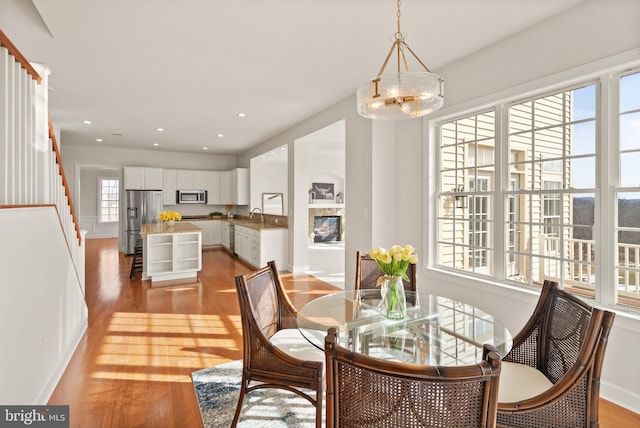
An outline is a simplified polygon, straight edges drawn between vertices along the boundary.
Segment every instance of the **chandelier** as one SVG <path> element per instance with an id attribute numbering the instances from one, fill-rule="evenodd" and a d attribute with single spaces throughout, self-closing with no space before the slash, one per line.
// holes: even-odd
<path id="1" fill-rule="evenodd" d="M 400 0 L 397 0 L 397 30 L 394 41 L 377 76 L 372 80 L 367 81 L 360 85 L 357 91 L 357 105 L 358 113 L 366 118 L 373 119 L 395 120 L 419 117 L 438 110 L 442 107 L 444 100 L 443 92 L 445 83 L 441 77 L 430 72 L 428 68 L 417 56 L 405 41 L 400 29 Z M 405 52 L 409 52 L 425 70 L 410 72 Z M 397 71 L 386 75 L 382 75 L 395 51 L 397 58 Z"/>

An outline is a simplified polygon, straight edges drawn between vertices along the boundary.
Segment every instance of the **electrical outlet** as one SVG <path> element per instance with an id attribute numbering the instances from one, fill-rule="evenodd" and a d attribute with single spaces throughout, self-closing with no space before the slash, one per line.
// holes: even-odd
<path id="1" fill-rule="evenodd" d="M 275 224 L 278 224 L 279 221 L 276 217 L 275 222 Z"/>

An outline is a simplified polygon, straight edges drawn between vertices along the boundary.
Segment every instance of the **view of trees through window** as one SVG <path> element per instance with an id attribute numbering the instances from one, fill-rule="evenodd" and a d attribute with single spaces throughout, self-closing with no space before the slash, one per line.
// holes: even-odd
<path id="1" fill-rule="evenodd" d="M 596 298 L 598 282 L 609 285 L 616 277 L 615 298 L 617 302 L 640 306 L 640 72 L 618 76 L 613 84 L 604 79 L 528 99 L 497 105 L 493 109 L 439 123 L 439 182 L 437 222 L 437 262 L 440 266 L 495 278 L 512 284 L 539 285 L 546 279 L 558 281 L 565 289 Z M 611 85 L 610 91 L 619 91 L 620 108 L 603 109 L 598 89 L 604 84 Z M 595 232 L 609 239 L 615 237 L 615 251 L 604 251 Z M 600 212 L 607 214 L 607 206 L 612 206 L 611 222 L 596 224 Z M 501 112 L 500 123 L 506 123 L 502 130 L 496 127 L 496 112 Z M 611 126 L 610 132 L 597 133 L 602 126 Z M 599 174 L 600 170 L 614 164 L 608 174 Z M 608 115 L 606 121 L 599 116 L 601 111 Z M 608 140 L 601 135 L 619 135 Z"/>

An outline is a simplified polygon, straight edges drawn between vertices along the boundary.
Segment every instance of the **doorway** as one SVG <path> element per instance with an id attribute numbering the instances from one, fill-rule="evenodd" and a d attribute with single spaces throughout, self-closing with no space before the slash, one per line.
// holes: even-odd
<path id="1" fill-rule="evenodd" d="M 345 121 L 341 120 L 295 141 L 295 150 L 300 151 L 295 158 L 295 196 L 304 202 L 296 204 L 296 215 L 305 223 L 294 229 L 298 233 L 307 235 L 293 237 L 298 242 L 307 244 L 297 246 L 302 251 L 306 250 L 307 267 L 304 272 L 342 289 L 345 289 L 345 242 L 348 236 L 347 217 L 345 201 L 345 139 Z"/>

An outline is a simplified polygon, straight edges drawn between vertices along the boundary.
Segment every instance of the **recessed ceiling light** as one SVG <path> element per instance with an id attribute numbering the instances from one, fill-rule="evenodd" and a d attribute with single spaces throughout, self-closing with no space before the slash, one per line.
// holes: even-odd
<path id="1" fill-rule="evenodd" d="M 246 117 L 246 114 L 242 112 L 236 114 L 238 115 L 236 116 L 241 117 Z"/>
<path id="2" fill-rule="evenodd" d="M 158 133 L 159 132 L 163 132 L 164 130 L 164 128 L 157 128 Z"/>
<path id="3" fill-rule="evenodd" d="M 216 137 L 222 138 L 225 136 L 221 133 L 220 133 L 216 135 L 218 136 Z"/>
<path id="4" fill-rule="evenodd" d="M 103 142 L 103 139 L 101 138 L 96 138 L 96 140 L 94 141 L 99 142 Z"/>
<path id="5" fill-rule="evenodd" d="M 159 146 L 159 143 L 155 142 L 154 144 L 153 142 L 153 146 Z"/>
<path id="6" fill-rule="evenodd" d="M 88 125 L 93 123 L 89 120 L 84 120 L 83 123 Z"/>
<path id="7" fill-rule="evenodd" d="M 208 147 L 203 147 L 203 150 L 208 150 Z"/>

